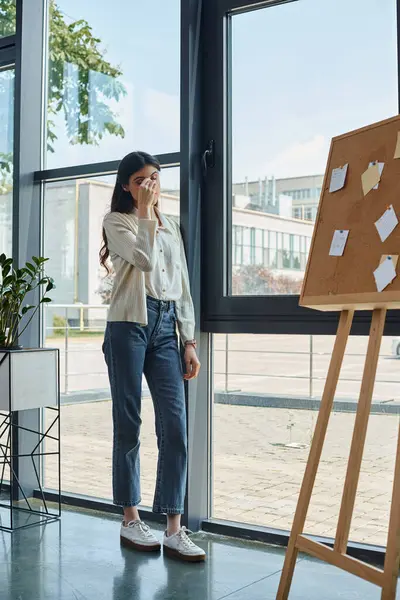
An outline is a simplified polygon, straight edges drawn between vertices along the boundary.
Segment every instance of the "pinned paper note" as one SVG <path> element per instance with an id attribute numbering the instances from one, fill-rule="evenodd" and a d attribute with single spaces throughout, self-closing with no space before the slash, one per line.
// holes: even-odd
<path id="1" fill-rule="evenodd" d="M 348 239 L 349 231 L 347 230 L 335 230 L 330 249 L 329 256 L 342 256 Z"/>
<path id="2" fill-rule="evenodd" d="M 394 155 L 394 159 L 399 159 L 400 157 L 400 132 L 398 132 L 397 137 L 397 141 Z"/>
<path id="3" fill-rule="evenodd" d="M 380 262 L 381 265 L 389 256 L 393 262 L 395 269 L 396 269 L 398 261 L 399 256 L 397 255 L 382 255 Z"/>
<path id="4" fill-rule="evenodd" d="M 380 179 L 380 172 L 379 167 L 377 163 L 374 164 L 369 166 L 367 170 L 362 174 L 362 186 L 364 195 L 371 191 L 379 183 Z"/>
<path id="5" fill-rule="evenodd" d="M 343 188 L 345 184 L 346 177 L 348 168 L 348 164 L 343 165 L 345 166 L 333 169 L 331 176 L 330 186 L 329 191 L 331 193 L 335 192 Z"/>
<path id="6" fill-rule="evenodd" d="M 376 161 L 372 161 L 369 165 L 370 167 L 376 164 L 378 165 L 380 177 L 382 176 L 382 174 L 385 163 Z M 379 183 L 378 183 L 372 188 L 375 190 L 379 188 Z"/>
<path id="7" fill-rule="evenodd" d="M 379 266 L 374 272 L 374 276 L 378 292 L 382 292 L 396 277 L 396 273 L 395 264 L 391 256 L 386 256 Z"/>
<path id="8" fill-rule="evenodd" d="M 379 220 L 374 223 L 376 227 L 382 242 L 384 242 L 391 234 L 398 224 L 398 219 L 396 214 L 392 205 L 388 207 L 388 208 Z"/>

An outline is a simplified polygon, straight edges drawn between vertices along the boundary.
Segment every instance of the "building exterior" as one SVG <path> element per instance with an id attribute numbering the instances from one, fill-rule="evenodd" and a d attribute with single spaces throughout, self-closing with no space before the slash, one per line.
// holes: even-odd
<path id="1" fill-rule="evenodd" d="M 265 177 L 256 181 L 250 181 L 246 180 L 240 183 L 234 184 L 233 189 L 234 195 L 243 195 L 250 198 L 253 207 L 260 207 L 264 210 L 267 208 L 271 198 L 278 198 L 283 195 L 292 199 L 292 211 L 291 216 L 296 219 L 311 221 L 315 221 L 317 211 L 323 183 L 323 174 L 295 177 L 278 179 Z"/>

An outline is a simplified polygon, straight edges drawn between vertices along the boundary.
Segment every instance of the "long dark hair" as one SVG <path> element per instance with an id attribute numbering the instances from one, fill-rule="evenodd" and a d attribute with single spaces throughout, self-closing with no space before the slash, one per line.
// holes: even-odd
<path id="1" fill-rule="evenodd" d="M 157 158 L 145 152 L 139 151 L 135 151 L 125 156 L 120 162 L 118 170 L 116 184 L 112 195 L 110 212 L 131 213 L 133 209 L 133 199 L 130 192 L 125 190 L 123 186 L 128 185 L 131 175 L 139 171 L 146 166 L 154 166 L 159 172 L 161 169 L 160 164 Z M 107 263 L 109 256 L 108 242 L 105 230 L 103 229 L 103 244 L 99 253 L 100 263 L 106 270 L 109 275 L 110 271 Z"/>

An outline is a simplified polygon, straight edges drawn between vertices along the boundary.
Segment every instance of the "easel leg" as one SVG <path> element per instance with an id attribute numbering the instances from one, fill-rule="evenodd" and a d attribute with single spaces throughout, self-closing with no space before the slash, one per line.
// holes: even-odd
<path id="1" fill-rule="evenodd" d="M 276 599 L 277 600 L 287 600 L 290 590 L 298 552 L 296 545 L 298 535 L 303 533 L 305 523 L 325 438 L 341 368 L 348 338 L 353 320 L 354 311 L 343 311 L 341 314 L 334 347 L 322 398 L 318 417 L 297 506 L 292 529 Z"/>
<path id="2" fill-rule="evenodd" d="M 374 309 L 372 317 L 369 340 L 355 422 L 345 482 L 334 547 L 337 552 L 346 553 L 355 502 L 368 425 L 377 367 L 386 314 L 386 309 Z"/>
<path id="3" fill-rule="evenodd" d="M 396 458 L 391 508 L 386 554 L 384 568 L 383 584 L 381 600 L 395 600 L 400 564 L 400 426 L 399 433 Z"/>

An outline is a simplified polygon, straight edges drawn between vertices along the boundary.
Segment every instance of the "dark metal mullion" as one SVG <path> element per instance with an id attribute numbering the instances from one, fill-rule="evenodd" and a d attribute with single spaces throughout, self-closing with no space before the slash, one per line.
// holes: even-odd
<path id="1" fill-rule="evenodd" d="M 279 335 L 283 334 L 288 335 L 336 335 L 337 329 L 337 322 L 333 321 L 332 322 L 318 323 L 318 321 L 306 323 L 293 319 L 286 319 L 278 318 L 274 320 L 269 320 L 268 318 L 258 319 L 251 318 L 241 315 L 235 319 L 222 317 L 219 315 L 215 318 L 203 319 L 202 325 L 204 331 L 216 334 L 262 334 Z M 352 328 L 351 335 L 366 336 L 371 323 L 358 323 L 354 322 Z M 400 332 L 400 327 L 398 322 L 385 324 L 384 336 L 399 336 Z"/>
<path id="2" fill-rule="evenodd" d="M 202 262 L 202 321 L 208 318 L 210 313 L 214 311 L 224 293 L 224 285 L 226 270 L 224 258 L 226 241 L 224 234 L 226 230 L 224 194 L 225 173 L 224 168 L 224 147 L 225 143 L 224 134 L 223 109 L 225 101 L 223 85 L 224 77 L 223 19 L 218 10 L 218 2 L 207 0 L 203 5 L 203 69 L 204 88 L 203 93 L 203 115 L 204 119 L 203 136 L 203 150 L 207 145 L 209 140 L 215 139 L 215 164 L 212 169 L 208 169 L 203 183 L 202 238 L 203 243 Z"/>
<path id="3" fill-rule="evenodd" d="M 76 165 L 68 167 L 64 167 L 37 171 L 33 174 L 35 183 L 41 182 L 58 181 L 88 177 L 97 176 L 113 175 L 117 172 L 120 160 L 118 160 L 93 163 L 82 165 Z M 180 162 L 180 152 L 156 155 L 160 163 L 163 168 L 179 166 Z"/>
<path id="4" fill-rule="evenodd" d="M 0 69 L 1 71 L 6 70 L 10 68 L 15 68 L 16 52 L 16 51 L 15 47 L 9 47 L 11 48 L 0 49 Z"/>
<path id="5" fill-rule="evenodd" d="M 202 530 L 207 532 L 225 536 L 249 540 L 253 540 L 277 546 L 287 547 L 290 535 L 289 531 L 276 528 L 259 526 L 248 524 L 222 520 L 213 519 L 203 521 L 202 526 Z M 381 546 L 367 544 L 349 541 L 347 552 L 349 555 L 369 563 L 379 565 L 383 565 L 385 557 L 385 548 Z M 333 538 L 312 535 L 307 533 L 307 536 L 316 541 L 325 544 L 329 546 L 333 546 L 334 542 Z M 244 510 L 246 509 L 244 504 Z"/>
<path id="6" fill-rule="evenodd" d="M 225 253 L 223 258 L 224 262 L 224 281 L 223 296 L 230 296 L 232 293 L 232 276 L 233 272 L 232 257 L 233 213 L 233 200 L 232 196 L 233 186 L 232 182 L 233 174 L 232 122 L 232 22 L 231 18 L 228 14 L 224 20 L 224 112 L 224 145 L 223 149 L 224 161 L 224 188 L 225 192 L 223 200 L 225 213 L 223 221 L 225 245 L 224 243 Z"/>
<path id="7" fill-rule="evenodd" d="M 61 505 L 81 508 L 119 515 L 121 515 L 121 507 L 114 505 L 111 500 L 103 499 L 70 493 L 61 493 Z M 33 492 L 33 498 L 42 499 L 42 493 L 48 502 L 58 503 L 59 499 L 58 490 L 55 490 L 43 488 L 42 490 L 36 488 Z M 161 514 L 155 513 L 149 508 L 138 507 L 140 516 L 146 520 L 165 524 L 165 515 Z"/>
<path id="8" fill-rule="evenodd" d="M 17 43 L 17 35 L 10 35 L 12 36 L 8 36 L 0 38 L 0 52 L 4 51 L 2 50 L 7 50 L 11 48 L 15 48 L 15 47 Z"/>

